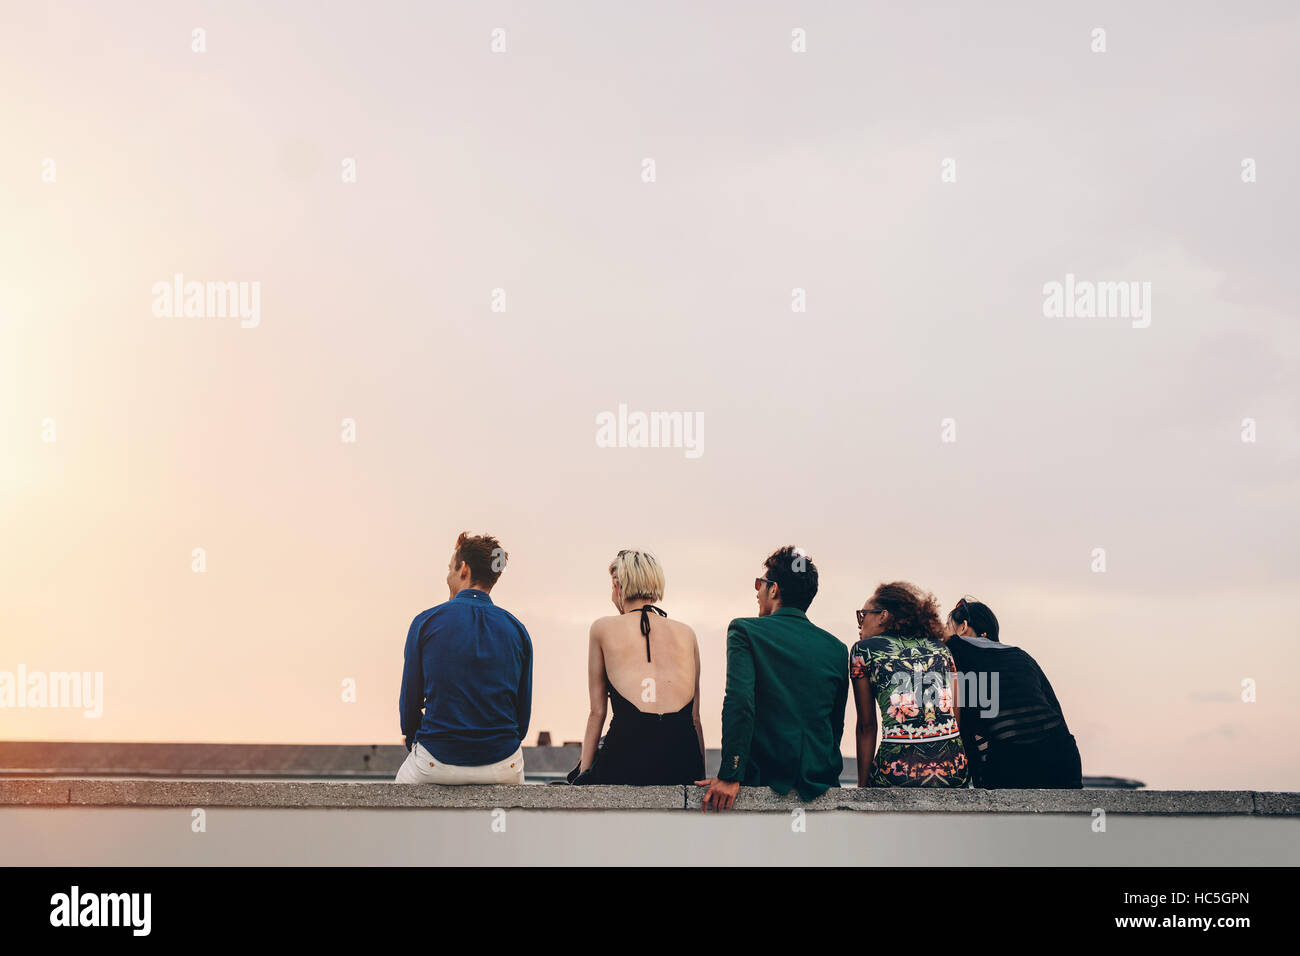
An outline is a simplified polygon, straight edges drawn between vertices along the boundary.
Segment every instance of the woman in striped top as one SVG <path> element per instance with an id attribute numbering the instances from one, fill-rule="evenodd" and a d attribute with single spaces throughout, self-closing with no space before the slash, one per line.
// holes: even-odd
<path id="1" fill-rule="evenodd" d="M 1067 725 L 1061 707 L 1047 678 L 1035 659 L 1023 650 L 999 642 L 999 621 L 987 605 L 964 597 L 950 613 L 944 639 L 961 675 L 961 703 L 959 715 L 966 741 L 975 785 L 982 788 L 1081 789 L 1081 763 L 1077 744 Z"/>

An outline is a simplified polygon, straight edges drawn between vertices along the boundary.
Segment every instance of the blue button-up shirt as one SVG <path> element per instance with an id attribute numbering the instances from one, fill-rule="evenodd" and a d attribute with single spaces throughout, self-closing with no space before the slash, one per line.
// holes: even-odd
<path id="1" fill-rule="evenodd" d="M 440 762 L 458 766 L 481 766 L 509 758 L 524 741 L 530 720 L 532 689 L 532 644 L 526 629 L 513 615 L 494 604 L 484 590 L 470 588 L 459 591 L 453 599 L 419 614 L 411 623 L 405 647 L 405 661 L 399 704 L 402 731 L 408 751 L 416 740 Z"/>

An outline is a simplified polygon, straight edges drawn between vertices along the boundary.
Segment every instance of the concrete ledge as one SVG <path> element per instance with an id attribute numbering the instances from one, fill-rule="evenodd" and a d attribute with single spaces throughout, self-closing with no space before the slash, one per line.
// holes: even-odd
<path id="1" fill-rule="evenodd" d="M 0 779 L 0 806 L 11 805 L 56 805 L 69 803 L 70 781 L 55 779 Z"/>
<path id="2" fill-rule="evenodd" d="M 1300 816 L 1300 794 L 1292 792 L 1255 792 L 1256 806 L 1255 812 L 1262 815 Z"/>
<path id="3" fill-rule="evenodd" d="M 406 785 L 384 782 L 41 778 L 0 778 L 0 806 L 213 807 L 310 808 L 637 810 L 701 810 L 702 787 L 562 786 L 464 786 Z M 1088 814 L 1096 807 L 1115 814 L 1300 816 L 1300 794 L 1245 791 L 1005 790 L 901 790 L 838 788 L 805 805 L 795 793 L 780 796 L 765 788 L 743 788 L 735 806 L 737 811 L 786 813 L 799 806 L 811 811 L 841 810 L 865 812 L 936 813 Z"/>
<path id="4" fill-rule="evenodd" d="M 806 804 L 794 792 L 781 797 L 768 789 L 742 788 L 734 809 L 741 811 L 785 811 L 801 806 L 808 810 L 839 810 L 905 813 L 944 812 L 1058 814 L 1087 814 L 1100 807 L 1108 813 L 1175 815 L 1247 815 L 1259 812 L 1252 791 L 992 790 L 966 789 L 949 791 L 859 788 L 835 788 Z M 687 789 L 687 809 L 701 809 L 702 788 Z M 1298 815 L 1294 799 L 1287 813 L 1285 800 L 1276 803 L 1281 815 Z M 1291 793 L 1271 796 L 1294 797 Z"/>
<path id="5" fill-rule="evenodd" d="M 143 779 L 16 779 L 0 780 L 0 805 L 147 806 L 164 806 L 294 808 L 389 808 L 682 810 L 683 802 L 682 787 L 632 787 L 466 786 L 404 785 L 390 782 L 278 781 L 198 781 Z"/>

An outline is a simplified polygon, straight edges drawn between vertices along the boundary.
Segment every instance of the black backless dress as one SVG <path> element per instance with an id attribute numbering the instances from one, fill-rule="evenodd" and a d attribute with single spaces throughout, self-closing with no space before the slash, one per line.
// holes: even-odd
<path id="1" fill-rule="evenodd" d="M 609 729 L 599 746 L 591 767 L 570 779 L 573 784 L 680 785 L 691 784 L 704 777 L 704 763 L 693 721 L 693 699 L 676 712 L 664 714 L 643 713 L 616 690 L 607 678 L 607 686 L 612 708 L 612 717 Z M 652 611 L 666 618 L 666 613 L 658 607 L 648 605 L 641 608 L 641 631 L 646 643 L 647 662 L 651 660 L 649 641 L 650 626 L 647 613 Z"/>

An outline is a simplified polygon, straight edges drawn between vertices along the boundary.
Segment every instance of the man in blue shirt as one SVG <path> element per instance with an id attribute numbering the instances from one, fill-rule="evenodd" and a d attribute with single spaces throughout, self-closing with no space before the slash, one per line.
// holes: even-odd
<path id="1" fill-rule="evenodd" d="M 489 594 L 504 568 L 508 556 L 494 537 L 460 534 L 448 566 L 449 600 L 416 616 L 408 633 L 399 705 L 402 731 L 409 754 L 395 778 L 398 783 L 474 784 L 524 783 L 522 745 L 530 720 L 532 689 L 532 644 L 526 629 L 513 615 L 493 603 Z"/>

